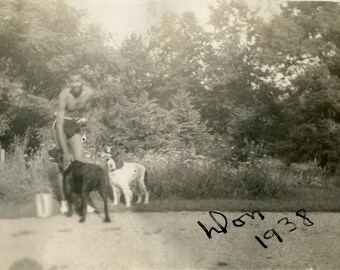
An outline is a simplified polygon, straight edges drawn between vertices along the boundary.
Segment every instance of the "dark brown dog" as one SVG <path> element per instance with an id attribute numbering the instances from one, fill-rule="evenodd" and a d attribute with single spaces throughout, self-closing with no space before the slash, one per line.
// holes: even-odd
<path id="1" fill-rule="evenodd" d="M 63 173 L 63 185 L 66 198 L 68 202 L 69 211 L 65 216 L 72 216 L 73 210 L 73 202 L 72 193 L 80 194 L 81 201 L 80 218 L 79 222 L 84 222 L 86 218 L 87 209 L 87 205 L 89 198 L 89 193 L 92 191 L 97 190 L 103 199 L 105 216 L 104 222 L 110 222 L 107 202 L 108 192 L 111 190 L 107 174 L 104 171 L 99 165 L 77 161 L 78 160 L 74 161 L 67 167 L 66 171 L 62 169 L 63 165 L 63 154 L 61 150 L 55 148 L 47 152 L 51 157 L 50 161 L 56 162 Z"/>

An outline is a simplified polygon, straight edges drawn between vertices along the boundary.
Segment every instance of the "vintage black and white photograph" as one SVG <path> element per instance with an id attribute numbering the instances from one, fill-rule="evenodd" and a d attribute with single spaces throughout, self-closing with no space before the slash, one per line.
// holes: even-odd
<path id="1" fill-rule="evenodd" d="M 0 269 L 9 270 L 222 269 L 292 269 L 315 270 L 340 269 L 340 1 L 232 0 L 0 0 Z"/>

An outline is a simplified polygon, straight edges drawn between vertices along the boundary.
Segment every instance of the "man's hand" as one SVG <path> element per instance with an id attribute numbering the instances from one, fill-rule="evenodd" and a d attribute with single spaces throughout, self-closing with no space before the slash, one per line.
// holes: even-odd
<path id="1" fill-rule="evenodd" d="M 81 126 L 85 126 L 87 122 L 88 121 L 84 118 L 79 118 L 81 119 L 77 120 L 77 123 L 81 125 Z"/>

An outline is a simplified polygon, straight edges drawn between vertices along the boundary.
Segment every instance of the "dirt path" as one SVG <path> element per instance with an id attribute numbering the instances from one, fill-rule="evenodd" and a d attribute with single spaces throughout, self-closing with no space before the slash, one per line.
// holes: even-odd
<path id="1" fill-rule="evenodd" d="M 163 268 L 172 269 L 210 269 L 214 268 L 227 269 L 340 269 L 340 213 L 307 213 L 307 217 L 314 222 L 313 226 L 307 227 L 303 225 L 303 219 L 292 213 L 263 213 L 265 220 L 245 218 L 246 224 L 241 228 L 236 228 L 231 221 L 239 217 L 245 213 L 224 213 L 228 219 L 228 234 L 221 234 L 212 233 L 212 238 L 208 239 L 205 233 L 197 224 L 198 219 L 208 227 L 215 225 L 207 212 L 134 213 L 130 212 L 123 213 L 111 213 L 112 223 L 106 224 L 96 215 L 89 215 L 85 224 L 79 224 L 77 215 L 70 218 L 62 216 L 55 216 L 47 219 L 29 218 L 10 220 L 0 220 L 0 269 L 20 270 L 25 269 L 45 269 L 49 270 L 68 269 L 159 269 Z M 280 242 L 274 237 L 264 242 L 269 247 L 264 249 L 254 237 L 263 233 L 275 227 L 284 242 Z M 297 224 L 297 229 L 291 232 L 292 225 L 277 224 L 277 221 L 284 217 Z M 223 224 L 221 216 L 216 216 Z"/>

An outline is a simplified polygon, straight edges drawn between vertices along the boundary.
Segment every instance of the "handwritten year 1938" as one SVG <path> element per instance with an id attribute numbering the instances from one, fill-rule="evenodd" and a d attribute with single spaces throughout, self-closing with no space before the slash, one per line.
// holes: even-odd
<path id="1" fill-rule="evenodd" d="M 227 234 L 228 220 L 226 216 L 220 212 L 216 211 L 209 211 L 209 215 L 218 228 L 212 227 L 209 229 L 199 221 L 197 221 L 198 225 L 203 229 L 209 239 L 213 238 L 212 237 L 212 233 L 214 230 L 217 234 L 222 233 Z M 259 211 L 254 211 L 251 213 L 246 213 L 236 219 L 232 220 L 233 225 L 236 227 L 242 227 L 247 223 L 244 221 L 245 217 L 252 218 L 254 221 L 256 213 L 261 220 L 261 222 L 266 217 Z M 315 224 L 307 216 L 306 209 L 300 209 L 294 214 L 298 217 L 302 218 L 302 222 L 304 226 L 309 227 Z M 297 224 L 289 220 L 288 217 L 284 217 L 277 221 L 277 224 L 281 224 L 290 228 L 289 233 L 295 231 L 297 228 Z M 269 240 L 275 236 L 279 242 L 283 242 L 282 238 L 276 230 L 273 228 L 264 232 L 263 237 L 265 240 Z M 263 248 L 269 248 L 261 238 L 261 237 L 256 235 L 255 238 Z M 223 219 L 222 223 L 217 220 L 217 216 L 219 216 Z"/>

